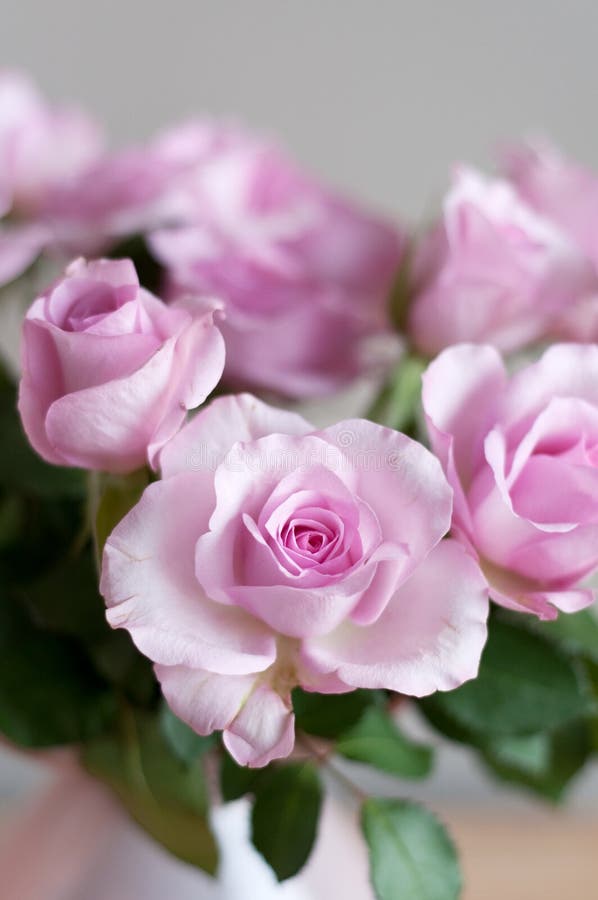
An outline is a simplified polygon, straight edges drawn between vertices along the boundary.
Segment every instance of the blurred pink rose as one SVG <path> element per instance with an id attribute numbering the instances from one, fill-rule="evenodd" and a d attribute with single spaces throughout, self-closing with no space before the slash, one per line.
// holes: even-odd
<path id="1" fill-rule="evenodd" d="M 0 226 L 0 286 L 17 277 L 32 263 L 52 237 L 52 231 L 40 219 L 49 195 L 60 186 L 70 183 L 99 156 L 103 142 L 99 128 L 90 117 L 76 109 L 50 106 L 43 98 L 29 79 L 17 72 L 3 71 L 0 75 L 0 217 L 11 213 L 11 225 Z"/>
<path id="2" fill-rule="evenodd" d="M 61 184 L 67 184 L 100 155 L 103 142 L 99 127 L 89 116 L 76 109 L 49 105 L 28 78 L 15 72 L 0 72 L 0 215 L 9 211 L 18 216 L 31 216 L 38 212 L 50 190 Z"/>
<path id="3" fill-rule="evenodd" d="M 408 328 L 415 345 L 426 354 L 434 355 L 446 347 L 463 341 L 488 342 L 507 353 L 548 336 L 563 311 L 593 291 L 596 284 L 595 272 L 577 245 L 558 226 L 529 207 L 508 182 L 486 179 L 472 169 L 462 168 L 457 171 L 453 185 L 444 202 L 443 219 L 424 240 L 417 253 L 414 266 L 414 296 Z"/>
<path id="4" fill-rule="evenodd" d="M 224 342 L 212 319 L 219 305 L 211 301 L 184 301 L 168 306 L 140 287 L 135 269 L 130 260 L 85 262 L 82 258 L 71 264 L 63 277 L 33 303 L 24 321 L 22 347 L 22 371 L 19 406 L 24 428 L 33 447 L 49 462 L 122 473 L 154 461 L 158 449 L 177 432 L 188 410 L 198 406 L 218 383 L 224 364 Z"/>
<path id="5" fill-rule="evenodd" d="M 145 145 L 133 146 L 103 155 L 68 184 L 60 185 L 48 195 L 44 210 L 44 219 L 52 230 L 55 243 L 74 252 L 89 254 L 101 252 L 116 241 L 148 232 L 160 227 L 186 222 L 194 205 L 194 186 L 198 172 L 210 155 L 220 151 L 232 137 L 235 129 L 223 127 L 218 133 L 202 122 L 191 121 L 160 133 Z"/>
<path id="6" fill-rule="evenodd" d="M 295 739 L 290 694 L 294 686 L 325 693 L 341 693 L 357 688 L 386 688 L 417 696 L 452 688 L 475 676 L 486 634 L 487 588 L 478 567 L 455 541 L 440 541 L 451 521 L 451 491 L 436 460 L 425 448 L 401 434 L 363 420 L 350 420 L 318 432 L 298 415 L 272 408 L 249 395 L 220 397 L 202 411 L 163 449 L 160 458 L 163 480 L 151 485 L 135 508 L 120 522 L 105 546 L 101 584 L 111 626 L 127 628 L 139 649 L 153 661 L 165 695 L 174 712 L 201 734 L 223 729 L 225 744 L 238 763 L 261 766 L 290 752 Z"/>
<path id="7" fill-rule="evenodd" d="M 505 171 L 525 201 L 539 213 L 554 222 L 584 254 L 598 276 L 598 175 L 561 155 L 556 149 L 542 141 L 512 147 L 503 154 L 503 162 Z M 556 324 L 554 331 L 559 337 L 581 341 L 596 341 L 598 337 L 598 285 L 583 300 L 566 311 L 564 315 Z"/>
<path id="8" fill-rule="evenodd" d="M 593 602 L 593 592 L 579 585 L 579 581 L 598 568 L 598 346 L 554 345 L 538 362 L 523 369 L 509 379 L 498 352 L 489 346 L 461 345 L 445 350 L 429 367 L 424 376 L 423 400 L 432 445 L 455 492 L 453 533 L 479 558 L 495 600 L 508 608 L 536 613 L 542 619 L 556 618 L 558 609 L 571 613 Z"/>
<path id="9" fill-rule="evenodd" d="M 167 267 L 174 293 L 179 290 L 222 297 L 226 305 L 227 376 L 233 383 L 267 388 L 293 396 L 317 395 L 332 390 L 377 363 L 373 351 L 368 357 L 368 338 L 388 333 L 386 305 L 402 254 L 403 238 L 394 226 L 370 215 L 308 178 L 275 147 L 238 130 L 212 125 L 211 147 L 189 182 L 185 226 L 158 231 L 150 241 L 157 258 Z M 180 153 L 194 137 L 192 128 L 176 135 Z M 207 147 L 206 125 L 195 127 Z"/>

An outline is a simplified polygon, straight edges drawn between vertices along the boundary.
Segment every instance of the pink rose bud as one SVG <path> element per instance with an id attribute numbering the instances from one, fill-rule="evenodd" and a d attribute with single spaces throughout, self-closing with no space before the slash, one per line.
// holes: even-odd
<path id="1" fill-rule="evenodd" d="M 226 378 L 239 385 L 251 385 L 293 396 L 317 395 L 333 390 L 379 362 L 370 339 L 388 335 L 387 302 L 403 251 L 403 236 L 393 225 L 374 217 L 310 179 L 273 146 L 244 133 L 214 125 L 211 146 L 206 137 L 206 126 L 180 130 L 169 142 L 170 151 L 185 159 L 194 141 L 203 147 L 202 165 L 195 170 L 187 192 L 188 202 L 184 226 L 157 231 L 150 243 L 156 255 L 168 269 L 173 290 L 219 296 L 224 300 L 227 313 L 223 331 L 228 346 Z"/>
<path id="2" fill-rule="evenodd" d="M 161 452 L 162 480 L 151 485 L 135 508 L 118 525 L 105 546 L 101 584 L 111 626 L 127 628 L 141 652 L 153 660 L 166 698 L 176 714 L 202 735 L 222 729 L 227 748 L 239 763 L 259 767 L 292 751 L 294 732 L 290 693 L 295 685 L 323 693 L 342 693 L 358 688 L 385 688 L 416 696 L 453 688 L 476 675 L 486 635 L 487 585 L 474 560 L 454 541 L 440 541 L 450 525 L 452 495 L 439 463 L 424 447 L 401 434 L 363 420 L 349 420 L 318 432 L 298 415 L 267 406 L 250 395 L 220 397 L 198 413 Z"/>
<path id="3" fill-rule="evenodd" d="M 578 583 L 598 568 L 598 346 L 570 345 L 551 346 L 538 362 L 508 377 L 499 354 L 489 346 L 461 345 L 445 350 L 429 367 L 424 376 L 423 401 L 432 445 L 454 490 L 453 534 L 478 558 L 490 584 L 492 598 L 508 608 L 537 614 L 542 619 L 556 618 L 558 609 L 570 613 L 591 604 L 594 592 Z"/>
<path id="4" fill-rule="evenodd" d="M 224 339 L 214 324 L 214 313 L 220 306 L 213 301 L 186 300 L 168 306 L 141 287 L 132 261 L 125 260 L 78 261 L 73 262 L 60 279 L 32 304 L 24 322 L 22 345 L 22 379 L 20 387 L 19 408 L 26 433 L 37 452 L 51 463 L 115 472 L 127 472 L 154 460 L 158 451 L 180 428 L 187 411 L 199 405 L 217 384 L 224 366 Z"/>
<path id="5" fill-rule="evenodd" d="M 462 168 L 457 171 L 453 186 L 445 199 L 442 220 L 424 240 L 417 253 L 414 266 L 415 295 L 407 328 L 416 346 L 426 354 L 434 355 L 446 347 L 463 341 L 488 342 L 504 352 L 515 351 L 550 334 L 563 311 L 595 289 L 596 275 L 581 250 L 558 226 L 529 207 L 507 181 L 485 179 L 473 170 Z"/>
<path id="6" fill-rule="evenodd" d="M 505 152 L 503 160 L 505 171 L 525 201 L 539 214 L 551 220 L 561 229 L 586 257 L 594 272 L 598 274 L 598 175 L 576 163 L 565 158 L 554 148 L 543 142 L 537 142 L 514 147 Z M 554 333 L 558 337 L 580 341 L 596 341 L 598 337 L 598 286 L 594 285 L 592 290 L 581 302 L 566 310 L 564 316 L 555 324 Z"/>

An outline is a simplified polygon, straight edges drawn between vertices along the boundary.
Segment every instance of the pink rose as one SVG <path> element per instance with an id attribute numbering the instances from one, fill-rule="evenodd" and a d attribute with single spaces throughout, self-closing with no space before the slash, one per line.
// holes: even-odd
<path id="1" fill-rule="evenodd" d="M 444 202 L 443 220 L 425 239 L 416 256 L 414 273 L 415 291 L 408 328 L 415 345 L 426 354 L 434 355 L 447 346 L 464 341 L 488 342 L 505 352 L 511 352 L 546 336 L 566 308 L 595 288 L 595 273 L 575 243 L 555 224 L 532 210 L 506 181 L 485 179 L 473 170 L 461 168 L 457 172 L 453 186 Z"/>
<path id="2" fill-rule="evenodd" d="M 88 116 L 76 109 L 49 106 L 31 82 L 26 77 L 15 72 L 0 72 L 0 217 L 10 212 L 15 222 L 0 228 L 0 286 L 20 275 L 34 260 L 52 237 L 50 229 L 39 218 L 50 194 L 73 180 L 99 156 L 103 142 L 99 128 Z"/>
<path id="3" fill-rule="evenodd" d="M 525 201 L 540 214 L 554 222 L 583 253 L 594 270 L 598 274 L 598 176 L 580 165 L 563 157 L 557 150 L 542 142 L 536 142 L 512 148 L 504 154 L 503 162 L 507 174 Z M 596 341 L 598 337 L 598 285 L 594 284 L 592 290 L 556 323 L 554 331 L 557 336 L 578 341 Z"/>
<path id="4" fill-rule="evenodd" d="M 100 252 L 118 240 L 152 229 L 176 216 L 176 201 L 178 196 L 175 192 L 177 167 L 164 158 L 153 146 L 145 147 L 133 147 L 104 156 L 91 166 L 69 185 L 59 188 L 49 195 L 44 209 L 45 221 L 51 230 L 55 245 L 73 252 L 92 253 Z"/>
<path id="5" fill-rule="evenodd" d="M 37 452 L 49 462 L 122 473 L 154 461 L 158 450 L 175 434 L 184 420 L 187 410 L 198 406 L 218 383 L 224 364 L 224 342 L 213 321 L 217 303 L 206 301 L 184 301 L 168 306 L 140 287 L 135 269 L 130 260 L 86 262 L 80 258 L 69 266 L 64 276 L 32 304 L 23 326 L 22 367 L 19 407 L 25 431 Z"/>
<path id="6" fill-rule="evenodd" d="M 194 204 L 194 185 L 197 172 L 207 158 L 227 143 L 232 137 L 233 132 L 223 128 L 220 135 L 204 124 L 192 121 L 159 134 L 145 145 L 133 146 L 103 155 L 68 184 L 59 186 L 48 195 L 44 210 L 45 220 L 52 231 L 55 243 L 74 252 L 99 253 L 115 241 L 161 227 L 187 221 Z"/>
<path id="7" fill-rule="evenodd" d="M 173 289 L 218 296 L 225 300 L 227 315 L 223 331 L 228 346 L 226 375 L 234 384 L 249 384 L 294 396 L 321 394 L 333 390 L 375 363 L 367 339 L 387 333 L 386 303 L 402 255 L 403 239 L 394 226 L 373 217 L 309 179 L 275 147 L 241 132 L 213 125 L 212 148 L 189 182 L 187 221 L 182 227 L 158 231 L 150 242 L 155 253 L 168 270 Z"/>
<path id="8" fill-rule="evenodd" d="M 300 416 L 267 406 L 250 395 L 220 397 L 202 411 L 163 449 L 160 458 L 163 480 L 150 485 L 137 506 L 116 527 L 105 547 L 101 584 L 111 626 L 127 628 L 139 649 L 153 661 L 165 695 L 175 713 L 201 734 L 223 729 L 225 745 L 238 762 L 259 767 L 290 752 L 294 741 L 290 691 L 294 686 L 325 693 L 347 692 L 355 688 L 385 688 L 417 696 L 454 687 L 475 676 L 486 634 L 487 588 L 476 564 L 454 541 L 440 541 L 450 524 L 452 494 L 437 461 L 425 448 L 401 434 L 363 420 L 350 420 L 317 432 Z"/>
<path id="9" fill-rule="evenodd" d="M 556 345 L 546 351 L 540 360 L 508 378 L 499 354 L 489 346 L 460 345 L 444 351 L 429 367 L 424 376 L 423 400 L 431 441 L 455 493 L 453 532 L 479 559 L 495 600 L 508 608 L 532 612 L 544 619 L 556 618 L 558 609 L 572 613 L 593 601 L 593 592 L 577 584 L 598 567 L 598 346 Z"/>
<path id="10" fill-rule="evenodd" d="M 15 214 L 28 216 L 37 213 L 49 190 L 60 184 L 68 183 L 99 156 L 103 142 L 100 130 L 92 119 L 77 109 L 50 106 L 26 77 L 14 72 L 0 72 L 0 215 L 10 210 Z"/>

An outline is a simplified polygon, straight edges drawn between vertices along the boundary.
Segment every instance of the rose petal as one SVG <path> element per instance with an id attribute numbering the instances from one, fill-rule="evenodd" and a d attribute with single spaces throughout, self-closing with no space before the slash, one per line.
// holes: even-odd
<path id="1" fill-rule="evenodd" d="M 295 737 L 294 728 L 294 715 L 289 707 L 278 694 L 266 685 L 260 685 L 254 689 L 234 720 L 223 733 L 223 741 L 226 748 L 239 765 L 246 765 L 253 768 L 267 766 L 272 760 L 288 756 L 293 749 Z"/>
<path id="2" fill-rule="evenodd" d="M 396 593 L 376 622 L 366 627 L 345 622 L 329 636 L 304 641 L 303 662 L 320 672 L 334 672 L 342 681 L 355 687 L 388 689 L 415 696 L 424 696 L 436 690 L 451 690 L 476 675 L 487 632 L 488 590 L 486 582 L 474 560 L 454 541 L 442 541 Z"/>
<path id="3" fill-rule="evenodd" d="M 206 735 L 225 729 L 230 725 L 251 692 L 255 681 L 255 675 L 219 675 L 204 670 L 191 668 L 186 666 L 173 666 L 155 665 L 155 671 L 165 698 L 174 714 L 199 734 Z"/>
<path id="4" fill-rule="evenodd" d="M 169 666 L 183 665 L 228 674 L 242 675 L 266 669 L 276 657 L 274 635 L 242 610 L 210 602 L 197 583 L 194 572 L 194 548 L 198 536 L 206 526 L 214 500 L 210 479 L 200 473 L 186 473 L 151 485 L 144 493 L 140 501 L 113 531 L 105 546 L 100 588 L 108 607 L 107 617 L 112 627 L 126 627 L 141 652 L 157 663 Z M 176 513 L 176 528 L 171 527 Z"/>
<path id="5" fill-rule="evenodd" d="M 160 453 L 161 476 L 168 477 L 179 472 L 200 468 L 214 473 L 236 442 L 246 443 L 273 433 L 300 435 L 313 431 L 313 427 L 297 414 L 274 408 L 266 404 L 249 394 L 239 394 L 216 398 L 209 406 L 198 413 Z"/>
<path id="6" fill-rule="evenodd" d="M 321 434 L 332 446 L 340 448 L 346 460 L 342 473 L 343 480 L 352 486 L 354 491 L 376 514 L 385 543 L 401 550 L 393 556 L 399 564 L 393 572 L 396 578 L 395 587 L 410 574 L 450 528 L 452 504 L 452 493 L 436 458 L 420 444 L 397 432 L 364 420 L 347 420 L 324 430 Z M 390 596 L 380 582 L 365 594 L 354 615 L 364 624 L 374 621 L 380 613 Z M 391 578 L 388 571 L 384 577 L 384 584 Z"/>

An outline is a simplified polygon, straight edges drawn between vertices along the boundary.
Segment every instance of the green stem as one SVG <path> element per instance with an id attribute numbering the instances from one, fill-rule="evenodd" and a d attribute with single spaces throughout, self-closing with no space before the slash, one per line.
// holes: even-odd
<path id="1" fill-rule="evenodd" d="M 101 568 L 100 549 L 98 545 L 96 527 L 96 522 L 101 493 L 101 476 L 99 472 L 93 471 L 87 471 L 87 494 L 86 513 L 87 533 L 92 535 L 94 547 L 94 555 L 98 576 Z"/>
<path id="2" fill-rule="evenodd" d="M 300 734 L 297 739 L 297 743 L 303 746 L 309 756 L 313 758 L 333 776 L 335 780 L 351 793 L 361 804 L 368 799 L 368 795 L 357 786 L 336 764 L 330 757 L 334 749 L 332 746 L 326 750 L 320 749 L 306 734 Z"/>

